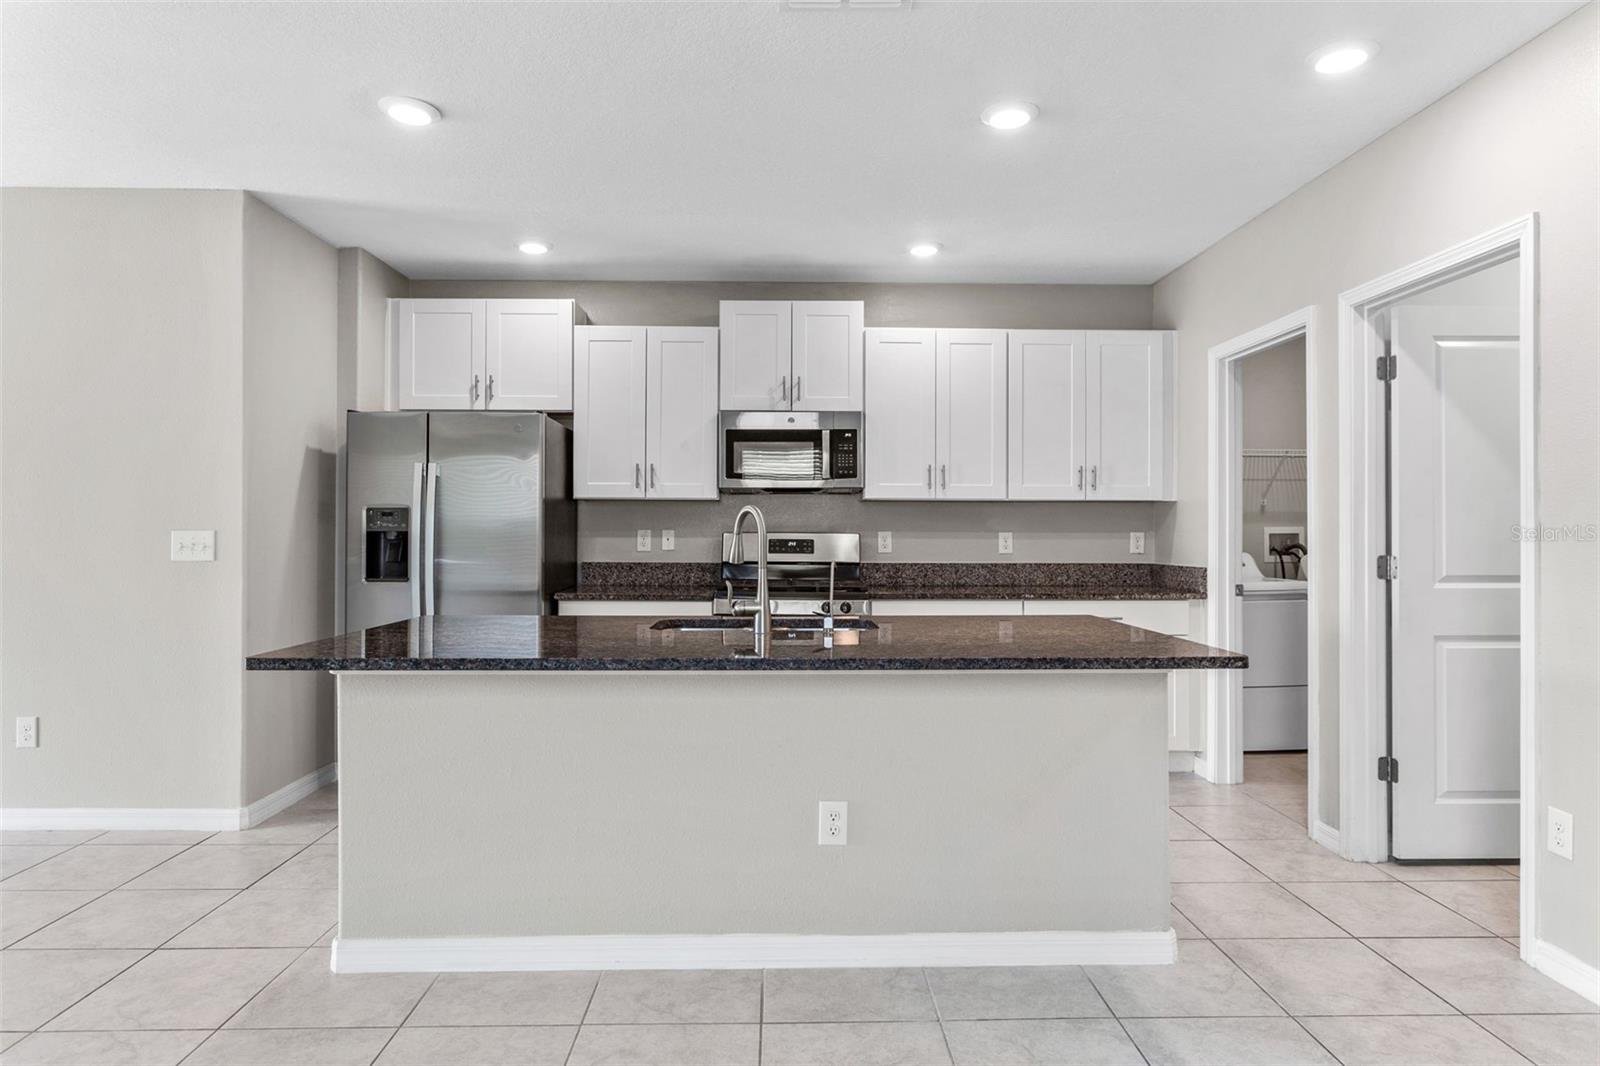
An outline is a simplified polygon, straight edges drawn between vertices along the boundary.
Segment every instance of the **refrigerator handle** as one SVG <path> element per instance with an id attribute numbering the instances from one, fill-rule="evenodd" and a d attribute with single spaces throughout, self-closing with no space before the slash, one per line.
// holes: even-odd
<path id="1" fill-rule="evenodd" d="M 423 519 L 424 463 L 416 462 L 413 466 L 410 519 L 413 532 L 413 540 L 408 554 L 410 571 L 408 575 L 411 598 L 411 613 L 414 618 L 423 614 L 421 560 L 425 534 Z"/>
<path id="2" fill-rule="evenodd" d="M 422 588 L 425 614 L 432 615 L 437 612 L 435 581 L 439 464 L 431 462 L 427 464 L 427 481 L 425 497 L 424 538 L 424 565 Z"/>

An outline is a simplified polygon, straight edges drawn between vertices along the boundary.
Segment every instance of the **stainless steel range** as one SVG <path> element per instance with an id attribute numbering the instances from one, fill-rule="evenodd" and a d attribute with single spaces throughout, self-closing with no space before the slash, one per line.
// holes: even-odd
<path id="1" fill-rule="evenodd" d="M 866 589 L 862 581 L 860 563 L 860 534 L 854 533 L 767 532 L 768 588 L 774 615 L 864 615 L 871 612 Z M 714 601 L 713 613 L 720 615 L 733 614 L 733 601 L 751 601 L 757 595 L 759 542 L 757 533 L 741 533 L 741 552 L 734 552 L 734 534 L 723 533 L 721 576 L 725 593 Z"/>

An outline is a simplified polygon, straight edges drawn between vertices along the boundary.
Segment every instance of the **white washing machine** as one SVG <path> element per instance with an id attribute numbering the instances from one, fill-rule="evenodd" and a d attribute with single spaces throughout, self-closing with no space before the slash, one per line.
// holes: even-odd
<path id="1" fill-rule="evenodd" d="M 1295 751 L 1307 749 L 1307 660 L 1308 634 L 1306 581 L 1263 577 L 1249 565 L 1242 584 L 1244 649 L 1251 662 L 1243 677 L 1243 747 L 1245 751 Z"/>

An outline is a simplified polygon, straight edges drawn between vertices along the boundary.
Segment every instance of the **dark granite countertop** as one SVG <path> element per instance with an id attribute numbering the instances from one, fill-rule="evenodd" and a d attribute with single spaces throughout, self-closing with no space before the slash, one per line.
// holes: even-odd
<path id="1" fill-rule="evenodd" d="M 836 633 L 829 648 L 819 632 L 775 636 L 765 657 L 753 657 L 753 634 L 747 629 L 695 631 L 654 629 L 649 621 L 628 617 L 521 616 L 416 618 L 249 657 L 246 669 L 319 671 L 748 670 L 1145 670 L 1243 668 L 1248 665 L 1244 655 L 1086 615 L 1011 618 L 919 617 L 880 621 L 876 628 Z"/>
<path id="2" fill-rule="evenodd" d="M 1207 597 L 1205 568 L 1143 563 L 1013 564 L 863 563 L 862 574 L 869 600 L 1195 600 Z M 582 563 L 578 587 L 555 593 L 557 601 L 709 601 L 723 592 L 714 563 Z"/>

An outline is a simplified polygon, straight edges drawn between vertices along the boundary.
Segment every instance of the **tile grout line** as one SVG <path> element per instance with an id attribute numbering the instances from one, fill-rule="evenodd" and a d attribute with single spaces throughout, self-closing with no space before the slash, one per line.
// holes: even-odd
<path id="1" fill-rule="evenodd" d="M 399 1023 L 388 1036 L 369 1063 L 376 1063 L 406 1024 L 439 980 L 441 974 L 434 973 L 428 985 L 413 1003 Z"/>
<path id="2" fill-rule="evenodd" d="M 930 997 L 930 1003 L 935 1012 L 935 1021 L 940 1031 L 942 1043 L 945 1049 L 948 1061 L 953 1064 L 955 1059 L 949 1040 L 936 994 L 933 990 L 928 975 L 928 967 L 920 967 L 919 972 L 923 980 L 925 989 Z"/>
<path id="3" fill-rule="evenodd" d="M 573 1033 L 573 1039 L 563 1060 L 563 1066 L 567 1066 L 575 1050 L 577 1042 L 587 1021 L 587 1016 L 598 993 L 598 986 L 604 975 L 604 971 L 597 972 L 583 1011 Z"/>
<path id="4" fill-rule="evenodd" d="M 153 954 L 154 949 L 144 950 L 139 957 L 130 961 L 127 966 L 121 968 L 97 984 L 83 995 L 74 999 L 67 1005 L 46 1019 L 45 1022 L 31 1030 L 30 1034 L 44 1031 L 45 1027 L 123 974 L 127 972 Z"/>
<path id="5" fill-rule="evenodd" d="M 1118 1025 L 1145 1065 L 1149 1066 L 1149 1058 L 1137 1041 L 1127 1029 L 1124 1019 L 1119 1015 L 1106 998 L 1103 992 L 1094 981 L 1088 967 L 1081 966 L 1077 969 L 1105 1007 L 1111 1017 Z M 1173 965 L 1177 964 L 1175 959 Z"/>

